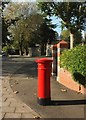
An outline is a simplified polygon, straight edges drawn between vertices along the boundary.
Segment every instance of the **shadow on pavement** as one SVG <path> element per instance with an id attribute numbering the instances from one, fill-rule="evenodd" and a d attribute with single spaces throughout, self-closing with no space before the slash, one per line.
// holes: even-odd
<path id="1" fill-rule="evenodd" d="M 51 107 L 52 105 L 55 106 L 68 105 L 82 105 L 86 104 L 86 100 L 59 100 L 61 101 L 55 100 L 51 100 L 50 105 Z"/>

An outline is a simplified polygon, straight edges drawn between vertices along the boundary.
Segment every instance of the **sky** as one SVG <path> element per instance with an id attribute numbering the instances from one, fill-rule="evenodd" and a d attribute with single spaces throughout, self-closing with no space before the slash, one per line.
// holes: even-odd
<path id="1" fill-rule="evenodd" d="M 57 20 L 57 18 L 53 16 L 51 17 L 52 19 L 52 23 L 57 25 L 57 28 L 56 26 L 55 31 L 57 31 L 60 36 L 61 33 L 61 26 L 60 28 L 61 24 L 61 19 L 59 17 Z"/>
<path id="2" fill-rule="evenodd" d="M 36 2 L 36 0 L 10 0 L 13 2 Z"/>

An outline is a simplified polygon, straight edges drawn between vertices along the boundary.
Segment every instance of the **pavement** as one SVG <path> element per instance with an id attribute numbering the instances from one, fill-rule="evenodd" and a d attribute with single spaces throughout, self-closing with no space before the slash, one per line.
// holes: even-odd
<path id="1" fill-rule="evenodd" d="M 15 94 L 16 94 L 16 91 L 12 92 L 14 91 L 11 89 L 9 82 L 10 83 L 11 76 L 16 73 L 14 72 L 18 70 L 18 69 L 22 69 L 21 68 L 25 63 L 26 62 L 28 61 L 26 60 L 25 59 L 23 63 L 23 60 L 21 61 L 20 57 L 17 61 L 15 60 L 4 58 L 2 61 L 2 78 L 1 76 L 2 82 L 2 99 L 0 99 L 0 102 L 2 102 L 2 104 L 0 104 L 0 108 L 2 111 L 2 115 L 0 112 L 0 118 L 4 120 L 8 118 L 9 118 L 13 120 L 13 118 L 18 118 L 18 120 L 22 120 L 24 118 L 40 118 L 40 115 L 33 110 L 18 98 L 17 98 Z"/>
<path id="2" fill-rule="evenodd" d="M 2 116 L 3 119 L 8 118 L 17 118 L 21 119 L 26 118 L 33 118 L 37 119 L 44 118 L 57 118 L 61 120 L 66 119 L 70 120 L 70 118 L 82 120 L 85 120 L 86 118 L 86 97 L 83 95 L 73 91 L 60 84 L 60 83 L 56 81 L 55 77 L 51 77 L 51 105 L 43 106 L 39 105 L 37 102 L 37 65 L 34 58 L 32 59 L 27 58 L 24 60 L 14 58 L 10 62 L 8 59 L 8 67 L 5 67 L 6 61 L 3 62 L 3 76 L 2 88 L 3 86 L 2 93 Z M 10 77 L 9 78 L 9 73 L 12 72 L 10 75 Z M 7 72 L 8 70 L 8 74 Z M 7 69 L 8 68 L 10 69 Z"/>

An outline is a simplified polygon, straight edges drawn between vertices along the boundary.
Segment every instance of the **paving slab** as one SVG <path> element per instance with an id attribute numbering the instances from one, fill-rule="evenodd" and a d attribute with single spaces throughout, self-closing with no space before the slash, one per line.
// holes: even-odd
<path id="1" fill-rule="evenodd" d="M 20 118 L 33 118 L 33 117 L 32 113 L 22 113 L 22 117 Z"/>
<path id="2" fill-rule="evenodd" d="M 4 118 L 21 118 L 21 113 L 6 113 Z"/>
<path id="3" fill-rule="evenodd" d="M 2 113 L 5 112 L 5 113 L 10 112 L 14 112 L 15 111 L 15 107 L 3 106 L 2 107 Z"/>

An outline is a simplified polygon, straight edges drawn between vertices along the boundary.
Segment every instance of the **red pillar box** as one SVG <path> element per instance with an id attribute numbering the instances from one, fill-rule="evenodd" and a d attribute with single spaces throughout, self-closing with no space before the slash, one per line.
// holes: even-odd
<path id="1" fill-rule="evenodd" d="M 42 58 L 35 61 L 38 63 L 38 97 L 37 95 L 38 99 L 38 104 L 42 105 L 46 105 L 50 103 L 51 98 L 50 91 L 50 83 L 51 69 L 51 65 L 52 59 L 44 58 Z"/>

